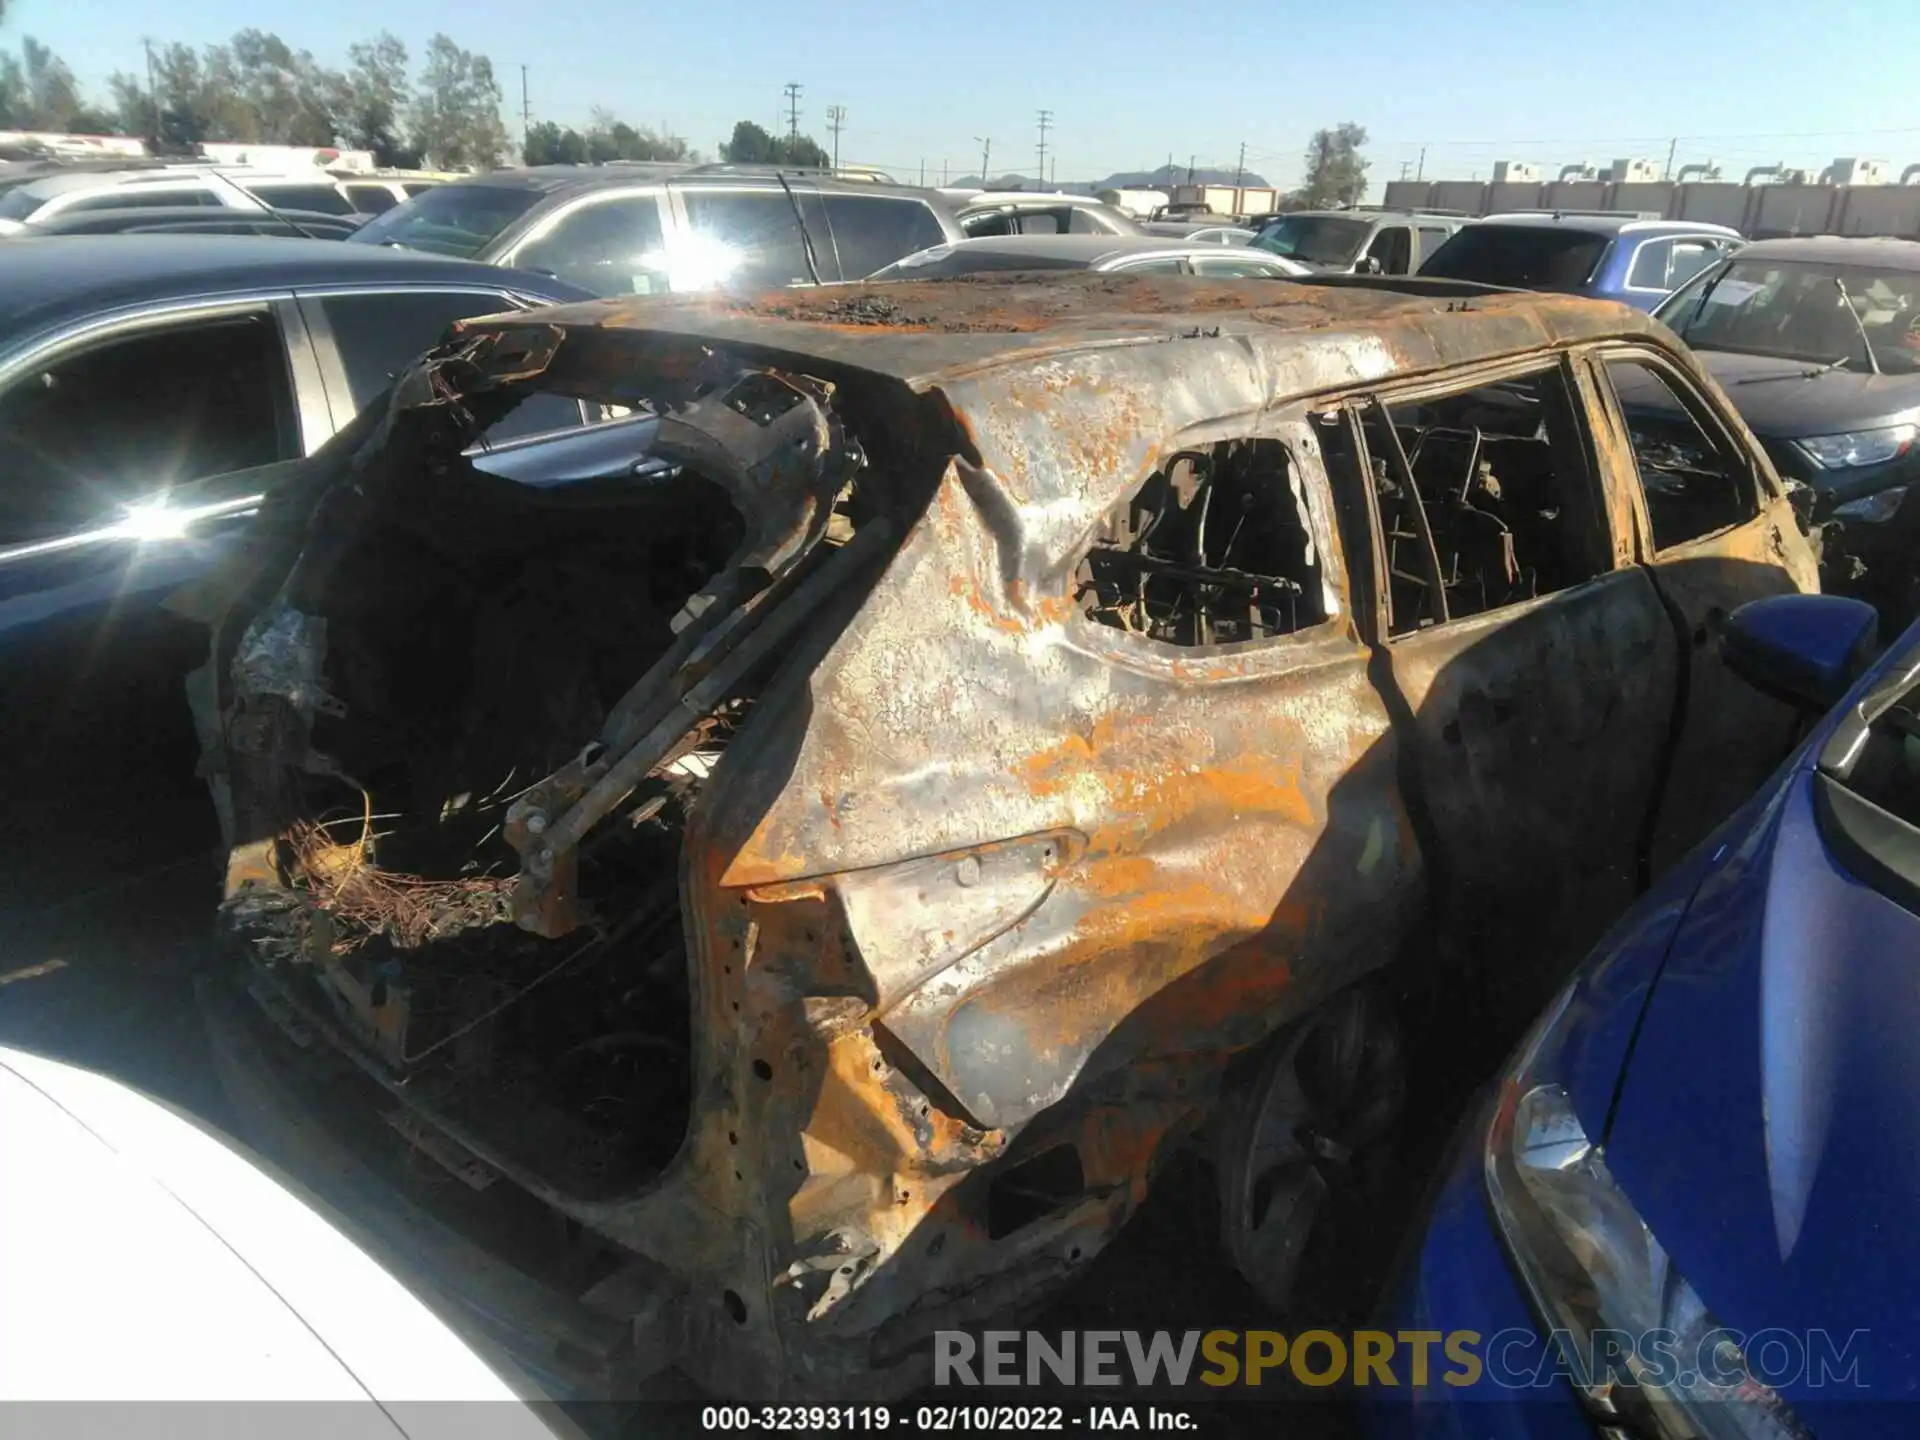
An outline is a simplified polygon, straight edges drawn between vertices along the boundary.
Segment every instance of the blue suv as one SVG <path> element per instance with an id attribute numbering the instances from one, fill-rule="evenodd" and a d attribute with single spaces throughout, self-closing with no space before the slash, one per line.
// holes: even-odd
<path id="1" fill-rule="evenodd" d="M 1561 292 L 1617 300 L 1648 312 L 1694 275 L 1734 252 L 1745 242 L 1736 230 L 1698 222 L 1662 220 L 1633 213 L 1561 212 L 1497 214 L 1462 227 L 1420 265 L 1421 276 L 1468 281 L 1510 288 Z"/>
<path id="2" fill-rule="evenodd" d="M 1536 1025 L 1456 1142 L 1430 1213 L 1390 1293 L 1388 1332 L 1471 1332 L 1477 1361 L 1417 1391 L 1369 1392 L 1373 1434 L 1435 1437 L 1623 1436 L 1841 1440 L 1913 1431 L 1913 1402 L 1920 1397 L 1920 1241 L 1912 1220 L 1920 1183 L 1920 965 L 1920 625 L 1911 629 L 1854 685 L 1878 626 L 1872 606 L 1829 594 L 1750 601 L 1726 619 L 1722 650 L 1733 671 L 1814 713 L 1843 696 L 1760 792 L 1627 915 Z"/>

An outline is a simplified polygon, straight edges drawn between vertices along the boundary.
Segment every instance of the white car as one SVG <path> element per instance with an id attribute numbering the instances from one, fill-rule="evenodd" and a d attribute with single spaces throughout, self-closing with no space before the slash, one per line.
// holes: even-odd
<path id="1" fill-rule="evenodd" d="M 929 280 L 1000 271 L 1086 270 L 1143 274 L 1175 274 L 1223 279 L 1242 278 L 1280 279 L 1301 277 L 1311 273 L 1305 266 L 1258 249 L 1151 235 L 1120 236 L 1104 235 L 1028 235 L 976 238 L 934 247 L 908 255 L 868 277 L 870 281 Z"/>
<path id="2" fill-rule="evenodd" d="M 238 1150 L 188 1117 L 110 1078 L 43 1057 L 0 1046 L 0 1345 L 0 1403 L 34 1435 L 107 1434 L 97 1409 L 53 1401 L 334 1402 L 319 1410 L 287 1406 L 265 1433 L 287 1433 L 282 1422 L 310 1419 L 327 1436 L 497 1436 L 504 1440 L 554 1440 L 574 1433 L 527 1380 L 489 1362 L 305 1200 Z M 144 1420 L 127 1419 L 136 1433 L 157 1434 Z"/>

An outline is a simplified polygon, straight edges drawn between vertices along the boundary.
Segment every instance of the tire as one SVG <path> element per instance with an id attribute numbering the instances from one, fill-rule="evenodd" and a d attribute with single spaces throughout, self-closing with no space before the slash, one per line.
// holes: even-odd
<path id="1" fill-rule="evenodd" d="M 1248 1078 L 1225 1097 L 1215 1143 L 1222 1244 L 1231 1262 L 1265 1303 L 1281 1315 L 1321 1301 L 1318 1273 L 1345 1261 L 1341 1232 L 1352 1240 L 1359 1221 L 1378 1198 L 1390 1168 L 1395 1130 L 1405 1097 L 1405 1066 L 1399 1031 L 1381 995 L 1358 988 L 1341 994 L 1268 1041 Z M 1361 1238 L 1377 1246 L 1378 1235 Z"/>

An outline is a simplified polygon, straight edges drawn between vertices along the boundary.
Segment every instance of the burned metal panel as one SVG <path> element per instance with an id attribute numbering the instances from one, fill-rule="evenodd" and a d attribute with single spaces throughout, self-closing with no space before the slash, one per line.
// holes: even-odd
<path id="1" fill-rule="evenodd" d="M 1657 875 L 1685 855 L 1769 775 L 1788 752 L 1798 732 L 1798 718 L 1792 708 L 1760 693 L 1728 668 L 1721 653 L 1720 636 L 1726 618 L 1743 603 L 1768 596 L 1820 588 L 1809 548 L 1785 498 L 1774 498 L 1749 524 L 1659 553 L 1650 566 L 1654 582 L 1680 628 L 1686 671 L 1682 694 L 1683 726 L 1679 732 L 1652 850 L 1652 868 Z"/>
<path id="2" fill-rule="evenodd" d="M 698 354 L 700 347 L 729 347 L 739 356 L 780 355 L 789 361 L 860 370 L 934 388 L 970 374 L 1102 345 L 1159 343 L 1220 333 L 1245 335 L 1277 356 L 1323 340 L 1328 351 L 1376 343 L 1404 369 L 1478 361 L 1605 336 L 1657 334 L 1649 317 L 1615 303 L 1522 292 L 1457 297 L 1408 279 L 1389 285 L 1074 273 L 1048 276 L 992 275 L 946 281 L 848 285 L 746 296 L 714 293 L 629 297 L 525 312 L 512 318 L 458 322 L 458 334 L 550 325 L 566 333 L 584 362 L 560 355 L 552 375 L 569 393 L 578 384 L 614 383 L 631 359 Z"/>
<path id="3" fill-rule="evenodd" d="M 1672 629 L 1645 572 L 1631 567 L 1563 592 L 1390 641 L 1391 682 L 1408 709 L 1422 800 L 1433 824 L 1437 877 L 1456 937 L 1480 937 L 1488 964 L 1520 963 L 1576 953 L 1638 893 L 1636 841 L 1656 793 L 1674 697 L 1677 663 Z"/>

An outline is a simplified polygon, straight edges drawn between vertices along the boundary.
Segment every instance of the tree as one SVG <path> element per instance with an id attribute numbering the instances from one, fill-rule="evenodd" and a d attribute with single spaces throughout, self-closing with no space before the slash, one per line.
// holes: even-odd
<path id="1" fill-rule="evenodd" d="M 210 46 L 203 54 L 177 42 L 154 50 L 152 94 L 143 78 L 117 71 L 107 82 L 121 132 L 141 136 L 165 151 L 182 152 L 208 140 L 263 141 L 255 112 L 241 100 L 233 56 L 226 46 Z"/>
<path id="2" fill-rule="evenodd" d="M 528 165 L 581 164 L 588 160 L 588 142 L 572 128 L 563 129 L 552 121 L 544 121 L 530 126 L 523 147 L 523 163 Z"/>
<path id="3" fill-rule="evenodd" d="M 497 164 L 507 145 L 507 134 L 499 112 L 502 93 L 489 59 L 462 49 L 443 33 L 431 39 L 409 114 L 412 142 L 430 164 L 446 168 L 486 168 Z"/>
<path id="4" fill-rule="evenodd" d="M 829 168 L 831 163 L 829 155 L 811 136 L 775 137 L 754 122 L 744 120 L 736 123 L 731 138 L 720 146 L 721 159 L 734 164 L 769 164 L 795 167 Z"/>
<path id="5" fill-rule="evenodd" d="M 277 35 L 248 28 L 237 33 L 222 56 L 210 51 L 210 70 L 232 72 L 236 100 L 250 115 L 246 135 L 220 136 L 271 144 L 327 146 L 335 142 L 334 110 L 345 88 L 341 77 L 320 67 L 309 52 L 292 50 Z"/>
<path id="6" fill-rule="evenodd" d="M 73 121 L 84 109 L 73 73 L 66 63 L 32 37 L 23 38 L 20 56 L 0 55 L 0 125 L 18 129 L 64 132 L 73 129 Z"/>
<path id="7" fill-rule="evenodd" d="M 1355 122 L 1344 122 L 1335 128 L 1316 131 L 1307 148 L 1304 160 L 1305 177 L 1301 192 L 1309 207 L 1357 204 L 1365 194 L 1368 163 L 1359 153 L 1369 139 L 1366 129 Z"/>
<path id="8" fill-rule="evenodd" d="M 333 105 L 337 140 L 345 146 L 373 151 L 377 165 L 411 167 L 418 159 L 401 138 L 402 118 L 409 106 L 412 94 L 408 74 L 408 52 L 404 44 L 390 33 L 382 32 L 374 41 L 353 44 L 348 50 L 349 68 L 338 78 L 339 90 Z"/>

